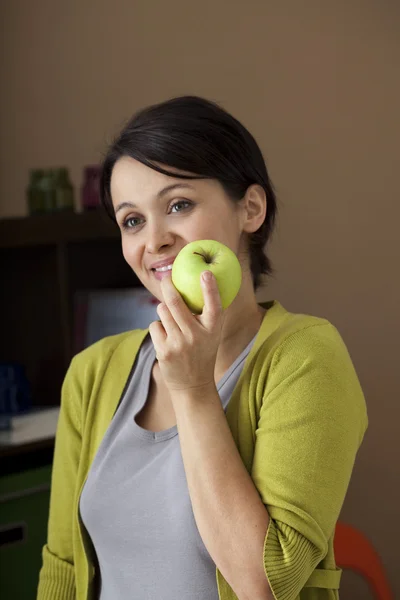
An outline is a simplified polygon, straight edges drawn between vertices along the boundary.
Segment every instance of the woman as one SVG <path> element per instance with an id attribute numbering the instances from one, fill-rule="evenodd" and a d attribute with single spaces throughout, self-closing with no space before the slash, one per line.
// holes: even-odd
<path id="1" fill-rule="evenodd" d="M 147 328 L 102 339 L 74 357 L 64 380 L 54 459 L 48 535 L 39 582 L 38 599 L 155 600 L 217 600 L 336 600 L 341 576 L 333 555 L 333 534 L 368 421 L 364 397 L 349 354 L 337 330 L 325 319 L 288 312 L 278 301 L 258 303 L 255 294 L 263 275 L 272 271 L 264 249 L 273 229 L 277 202 L 260 149 L 248 131 L 218 105 L 197 97 L 181 97 L 147 108 L 135 115 L 111 146 L 103 164 L 102 203 L 121 230 L 123 256 L 143 285 L 159 300 L 158 319 Z M 242 266 L 242 284 L 236 299 L 223 311 L 215 278 L 202 282 L 205 307 L 201 315 L 192 314 L 172 283 L 169 266 L 186 243 L 203 239 L 217 239 L 235 252 Z"/>

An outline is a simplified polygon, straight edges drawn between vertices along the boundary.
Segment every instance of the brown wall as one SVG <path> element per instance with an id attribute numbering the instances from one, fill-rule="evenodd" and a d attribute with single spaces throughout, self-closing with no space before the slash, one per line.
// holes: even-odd
<path id="1" fill-rule="evenodd" d="M 253 132 L 264 152 L 279 196 L 282 211 L 272 249 L 277 275 L 260 293 L 260 299 L 276 297 L 289 309 L 327 317 L 339 328 L 351 353 L 367 398 L 370 426 L 359 456 L 341 517 L 364 530 L 378 548 L 399 596 L 398 547 L 400 493 L 399 478 L 400 363 L 399 196 L 400 150 L 400 5 L 393 0 L 275 1 L 204 0 L 200 3 L 183 0 L 95 1 L 15 0 L 1 4 L 1 79 L 0 216 L 26 215 L 25 194 L 28 167 L 68 165 L 76 186 L 80 186 L 82 165 L 98 161 L 106 142 L 136 108 L 180 94 L 195 93 L 219 101 Z M 343 598 L 368 598 L 363 582 L 345 574 Z"/>

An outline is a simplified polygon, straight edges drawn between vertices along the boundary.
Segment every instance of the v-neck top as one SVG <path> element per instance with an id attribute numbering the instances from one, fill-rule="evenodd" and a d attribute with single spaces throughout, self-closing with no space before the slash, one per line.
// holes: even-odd
<path id="1" fill-rule="evenodd" d="M 114 600 L 118 598 L 139 598 L 145 600 L 160 598 L 164 600 L 219 600 L 215 573 L 215 565 L 204 544 L 197 528 L 192 509 L 181 452 L 177 425 L 164 430 L 155 432 L 143 428 L 137 424 L 135 419 L 144 406 L 149 394 L 152 369 L 157 356 L 149 334 L 142 343 L 132 377 L 95 456 L 80 498 L 80 510 L 82 521 L 89 535 L 97 560 L 96 600 Z M 255 335 L 218 382 L 216 387 L 225 412 L 246 360 L 255 340 Z"/>

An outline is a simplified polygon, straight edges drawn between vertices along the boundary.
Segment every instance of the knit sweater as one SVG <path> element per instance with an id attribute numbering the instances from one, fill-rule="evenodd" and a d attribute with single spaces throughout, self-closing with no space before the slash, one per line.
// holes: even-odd
<path id="1" fill-rule="evenodd" d="M 261 304 L 267 311 L 227 407 L 226 417 L 239 453 L 270 516 L 269 526 L 265 538 L 262 558 L 266 577 L 276 600 L 337 600 L 341 571 L 336 567 L 333 548 L 334 531 L 347 491 L 357 452 L 362 442 L 368 423 L 365 399 L 349 353 L 337 329 L 327 319 L 288 312 L 278 301 Z M 94 552 L 79 516 L 79 498 L 93 459 L 133 372 L 138 351 L 149 329 L 138 329 L 102 339 L 73 357 L 62 385 L 60 414 L 57 429 L 53 465 L 47 542 L 43 548 L 43 563 L 40 573 L 37 600 L 93 600 Z M 216 578 L 220 600 L 238 600 L 236 595 L 216 566 Z"/>

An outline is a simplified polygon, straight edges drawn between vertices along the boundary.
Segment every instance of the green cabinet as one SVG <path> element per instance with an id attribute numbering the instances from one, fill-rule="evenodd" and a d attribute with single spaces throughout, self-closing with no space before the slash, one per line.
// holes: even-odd
<path id="1" fill-rule="evenodd" d="M 36 596 L 39 572 L 42 564 L 41 552 L 47 538 L 47 525 L 49 508 L 51 475 L 51 464 L 8 475 L 0 478 L 0 599 L 5 600 L 34 600 Z"/>

